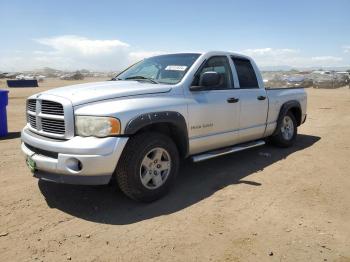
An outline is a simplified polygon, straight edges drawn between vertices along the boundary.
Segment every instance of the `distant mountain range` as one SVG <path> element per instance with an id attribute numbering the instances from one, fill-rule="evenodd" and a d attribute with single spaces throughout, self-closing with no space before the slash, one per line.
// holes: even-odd
<path id="1" fill-rule="evenodd" d="M 333 71 L 331 70 L 338 71 L 345 71 L 350 70 L 350 64 L 349 66 L 335 67 L 294 67 L 286 65 L 282 65 L 280 66 L 262 66 L 258 68 L 263 71 L 288 71 L 292 70 L 305 71 L 310 71 L 319 70 L 321 69 L 325 71 Z"/>

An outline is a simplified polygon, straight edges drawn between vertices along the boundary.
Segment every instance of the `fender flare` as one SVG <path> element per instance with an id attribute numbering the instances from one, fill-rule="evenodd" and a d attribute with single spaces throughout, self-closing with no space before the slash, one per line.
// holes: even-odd
<path id="1" fill-rule="evenodd" d="M 273 134 L 271 135 L 275 135 L 281 127 L 281 121 L 283 117 L 289 110 L 293 108 L 298 108 L 302 113 L 300 102 L 296 100 L 292 100 L 287 102 L 282 105 L 277 119 L 277 125 L 275 130 Z M 301 115 L 300 118 L 301 120 Z"/>
<path id="2" fill-rule="evenodd" d="M 179 136 L 181 141 L 181 145 L 184 151 L 184 155 L 187 156 L 189 151 L 189 143 L 187 126 L 186 121 L 182 114 L 174 111 L 162 111 L 160 112 L 154 112 L 142 114 L 130 120 L 127 124 L 124 130 L 124 135 L 132 135 L 136 133 L 143 128 L 150 126 L 154 124 L 158 124 L 162 123 L 165 124 L 169 124 L 176 128 L 177 132 L 179 132 Z"/>

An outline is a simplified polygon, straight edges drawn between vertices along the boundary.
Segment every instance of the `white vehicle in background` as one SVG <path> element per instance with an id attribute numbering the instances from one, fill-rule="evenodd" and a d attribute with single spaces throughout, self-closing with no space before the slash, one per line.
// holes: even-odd
<path id="1" fill-rule="evenodd" d="M 34 80 L 43 81 L 46 77 L 47 76 L 39 75 L 29 75 L 19 74 L 21 75 L 17 75 L 16 78 L 18 80 Z"/>
<path id="2" fill-rule="evenodd" d="M 34 76 L 19 74 L 21 75 L 17 75 L 16 78 L 18 80 L 34 80 L 35 79 Z"/>
<path id="3" fill-rule="evenodd" d="M 27 123 L 22 132 L 22 149 L 26 156 L 28 165 L 36 178 L 62 183 L 98 185 L 110 183 L 111 179 L 116 179 L 121 190 L 130 198 L 140 201 L 151 201 L 159 198 L 168 192 L 175 181 L 181 159 L 190 158 L 195 162 L 201 161 L 265 144 L 265 139 L 269 138 L 276 145 L 283 147 L 292 146 L 297 138 L 297 129 L 306 119 L 307 94 L 303 88 L 283 88 L 265 89 L 259 70 L 251 58 L 239 54 L 226 52 L 208 52 L 206 53 L 189 53 L 162 55 L 145 59 L 123 71 L 110 81 L 81 84 L 50 90 L 31 96 L 27 101 Z"/>

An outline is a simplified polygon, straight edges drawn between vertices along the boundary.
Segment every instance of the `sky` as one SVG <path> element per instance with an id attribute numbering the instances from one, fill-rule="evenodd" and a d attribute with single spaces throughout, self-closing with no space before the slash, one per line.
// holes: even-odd
<path id="1" fill-rule="evenodd" d="M 40 0 L 32 1 L 0 0 L 0 23 L 1 27 L 0 42 L 0 71 L 8 71 L 29 70 L 50 67 L 66 70 L 86 69 L 101 71 L 117 71 L 136 61 L 149 56 L 165 53 L 219 50 L 224 51 L 232 51 L 252 56 L 260 67 L 273 66 L 288 66 L 296 68 L 350 66 L 350 0 L 312 0 L 274 1 L 270 0 L 260 1 L 247 0 L 241 1 L 202 1 L 193 0 L 161 1 L 157 0 L 139 1 L 134 0 L 126 1 L 92 1 Z"/>

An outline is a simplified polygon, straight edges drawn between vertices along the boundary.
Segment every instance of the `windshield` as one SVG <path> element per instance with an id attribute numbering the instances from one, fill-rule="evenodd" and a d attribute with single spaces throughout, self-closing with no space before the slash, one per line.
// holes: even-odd
<path id="1" fill-rule="evenodd" d="M 174 84 L 180 82 L 183 77 L 192 65 L 201 54 L 194 54 L 190 53 L 188 54 L 180 54 L 162 55 L 149 58 L 143 60 L 133 65 L 115 77 L 114 80 L 132 80 L 149 81 L 153 83 L 157 83 Z"/>

